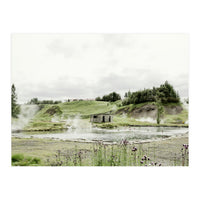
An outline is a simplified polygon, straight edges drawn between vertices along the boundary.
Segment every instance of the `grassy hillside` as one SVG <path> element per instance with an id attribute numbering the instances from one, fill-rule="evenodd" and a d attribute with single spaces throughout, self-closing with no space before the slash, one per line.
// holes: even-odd
<path id="1" fill-rule="evenodd" d="M 99 101 L 75 101 L 73 102 L 68 102 L 62 103 L 55 105 L 45 105 L 35 116 L 32 120 L 25 128 L 25 130 L 35 130 L 33 131 L 40 130 L 54 130 L 61 129 L 65 128 L 65 122 L 62 120 L 66 120 L 69 118 L 73 118 L 78 115 L 82 119 L 87 119 L 88 122 L 91 114 L 105 113 L 106 112 L 113 111 L 117 109 L 117 105 L 115 104 L 119 104 L 119 101 L 115 103 L 111 103 Z"/>
<path id="2" fill-rule="evenodd" d="M 73 119 L 77 116 L 79 116 L 79 120 L 89 123 L 89 118 L 91 114 L 105 113 L 111 111 L 114 115 L 114 119 L 113 123 L 101 123 L 96 125 L 100 127 L 109 128 L 120 126 L 137 125 L 157 125 L 153 122 L 145 121 L 138 121 L 133 115 L 136 109 L 140 109 L 145 113 L 147 108 L 155 105 L 152 103 L 144 103 L 133 105 L 121 106 L 121 101 L 116 101 L 118 102 L 111 103 L 100 101 L 76 101 L 72 102 L 67 102 L 54 105 L 45 105 L 35 116 L 32 120 L 25 128 L 27 130 L 56 130 L 66 128 L 66 119 Z M 183 125 L 188 119 L 188 111 L 184 109 L 180 113 L 176 114 L 165 114 L 162 123 L 166 125 L 172 125 L 176 124 L 179 125 Z M 174 105 L 165 105 L 165 107 L 176 106 L 182 106 L 180 105 Z"/>
<path id="3" fill-rule="evenodd" d="M 115 103 L 111 103 L 100 101 L 76 101 L 72 102 L 68 102 L 59 104 L 60 107 L 63 112 L 64 117 L 66 117 L 70 115 L 76 115 L 78 114 L 88 116 L 92 114 L 104 113 L 113 110 L 111 109 L 115 109 L 116 105 Z"/>

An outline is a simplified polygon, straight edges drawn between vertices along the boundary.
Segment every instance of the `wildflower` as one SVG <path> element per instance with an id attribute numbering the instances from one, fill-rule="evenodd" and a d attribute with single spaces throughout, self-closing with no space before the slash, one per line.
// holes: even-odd
<path id="1" fill-rule="evenodd" d="M 122 140 L 121 143 L 121 144 L 126 146 L 126 144 L 127 146 L 129 142 L 125 139 L 126 140 Z"/>
<path id="2" fill-rule="evenodd" d="M 183 144 L 183 147 L 186 149 L 188 149 L 189 145 L 187 144 Z"/>
<path id="3" fill-rule="evenodd" d="M 140 161 L 141 164 L 143 164 L 143 161 Z"/>
<path id="4" fill-rule="evenodd" d="M 137 148 L 135 147 L 133 147 L 132 151 L 137 151 Z"/>
<path id="5" fill-rule="evenodd" d="M 148 160 L 150 160 L 149 156 L 147 159 Z"/>
<path id="6" fill-rule="evenodd" d="M 158 165 L 161 166 L 161 163 Z"/>

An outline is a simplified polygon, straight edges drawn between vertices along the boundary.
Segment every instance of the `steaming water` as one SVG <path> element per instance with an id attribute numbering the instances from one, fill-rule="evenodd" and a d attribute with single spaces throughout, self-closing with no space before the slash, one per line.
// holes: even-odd
<path id="1" fill-rule="evenodd" d="M 115 129 L 108 129 L 92 128 L 92 125 L 86 121 L 82 120 L 79 115 L 64 120 L 68 129 L 67 131 L 53 132 L 31 132 L 23 133 L 25 132 L 14 133 L 13 131 L 12 135 L 13 137 L 28 138 L 34 137 L 35 138 L 45 138 L 75 141 L 92 142 L 101 141 L 109 143 L 114 143 L 119 142 L 124 139 L 128 140 L 130 142 L 144 142 L 166 138 L 180 136 L 188 133 L 188 128 L 156 127 L 126 127 Z M 30 121 L 38 110 L 38 106 L 32 105 L 22 105 L 21 108 L 21 113 L 17 121 L 12 122 L 12 130 L 21 129 Z M 52 117 L 52 122 L 58 122 L 63 119 L 57 116 Z M 153 118 L 141 118 L 136 120 L 147 121 L 151 121 L 152 123 Z M 126 118 L 126 115 L 122 116 Z"/>
<path id="2" fill-rule="evenodd" d="M 175 137 L 187 134 L 188 132 L 188 128 L 156 127 L 138 127 L 124 128 L 108 130 L 109 129 L 89 128 L 90 127 L 83 129 L 69 129 L 68 131 L 62 132 L 56 132 L 58 133 L 52 132 L 38 133 L 34 132 L 30 133 L 13 133 L 12 136 L 15 137 L 19 137 L 28 138 L 32 137 L 37 138 L 43 138 L 60 139 L 65 140 L 76 141 L 91 142 L 102 141 L 106 143 L 115 143 L 119 142 L 124 139 L 128 140 L 130 143 L 145 142 L 155 140 L 157 140 L 170 137 Z"/>
<path id="3" fill-rule="evenodd" d="M 20 108 L 20 115 L 19 113 L 18 118 L 17 120 L 13 120 L 12 123 L 12 131 L 15 130 L 22 130 L 28 123 L 33 117 L 39 109 L 40 108 L 36 105 L 21 105 Z"/>
<path id="4" fill-rule="evenodd" d="M 156 120 L 150 117 L 145 117 L 147 118 L 142 117 L 138 119 L 135 120 L 139 121 L 144 122 L 156 123 Z"/>

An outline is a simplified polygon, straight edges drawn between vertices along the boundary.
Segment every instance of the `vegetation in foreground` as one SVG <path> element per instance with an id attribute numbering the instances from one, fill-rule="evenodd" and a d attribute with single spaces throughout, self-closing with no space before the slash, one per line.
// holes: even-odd
<path id="1" fill-rule="evenodd" d="M 30 138 L 32 139 L 17 139 L 13 138 L 12 145 L 12 150 L 13 154 L 12 159 L 12 165 L 15 166 L 85 166 L 189 166 L 189 148 L 188 144 L 182 144 L 182 142 L 187 142 L 188 138 L 165 139 L 164 141 L 148 143 L 140 144 L 131 144 L 126 140 L 122 140 L 120 144 L 104 144 L 100 142 L 94 143 L 81 143 L 75 142 L 61 141 L 38 139 Z M 23 146 L 19 145 L 23 142 Z"/>
<path id="2" fill-rule="evenodd" d="M 25 157 L 23 154 L 15 154 L 13 155 L 12 156 L 12 160 L 11 158 L 12 164 L 12 166 L 37 166 L 41 164 L 41 162 L 40 158 L 28 156 Z"/>

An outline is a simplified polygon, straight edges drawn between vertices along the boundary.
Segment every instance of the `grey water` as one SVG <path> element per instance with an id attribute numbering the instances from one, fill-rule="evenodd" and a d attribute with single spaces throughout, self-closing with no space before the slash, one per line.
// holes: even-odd
<path id="1" fill-rule="evenodd" d="M 94 142 L 101 141 L 105 143 L 117 143 L 125 139 L 129 141 L 130 143 L 145 142 L 164 139 L 172 137 L 176 137 L 186 135 L 188 134 L 188 128 L 170 127 L 124 127 L 126 128 L 106 129 L 95 128 L 85 129 L 70 129 L 66 131 L 54 132 L 26 132 L 12 133 L 12 137 L 27 138 L 32 138 L 53 139 L 73 141 L 86 142 Z"/>

